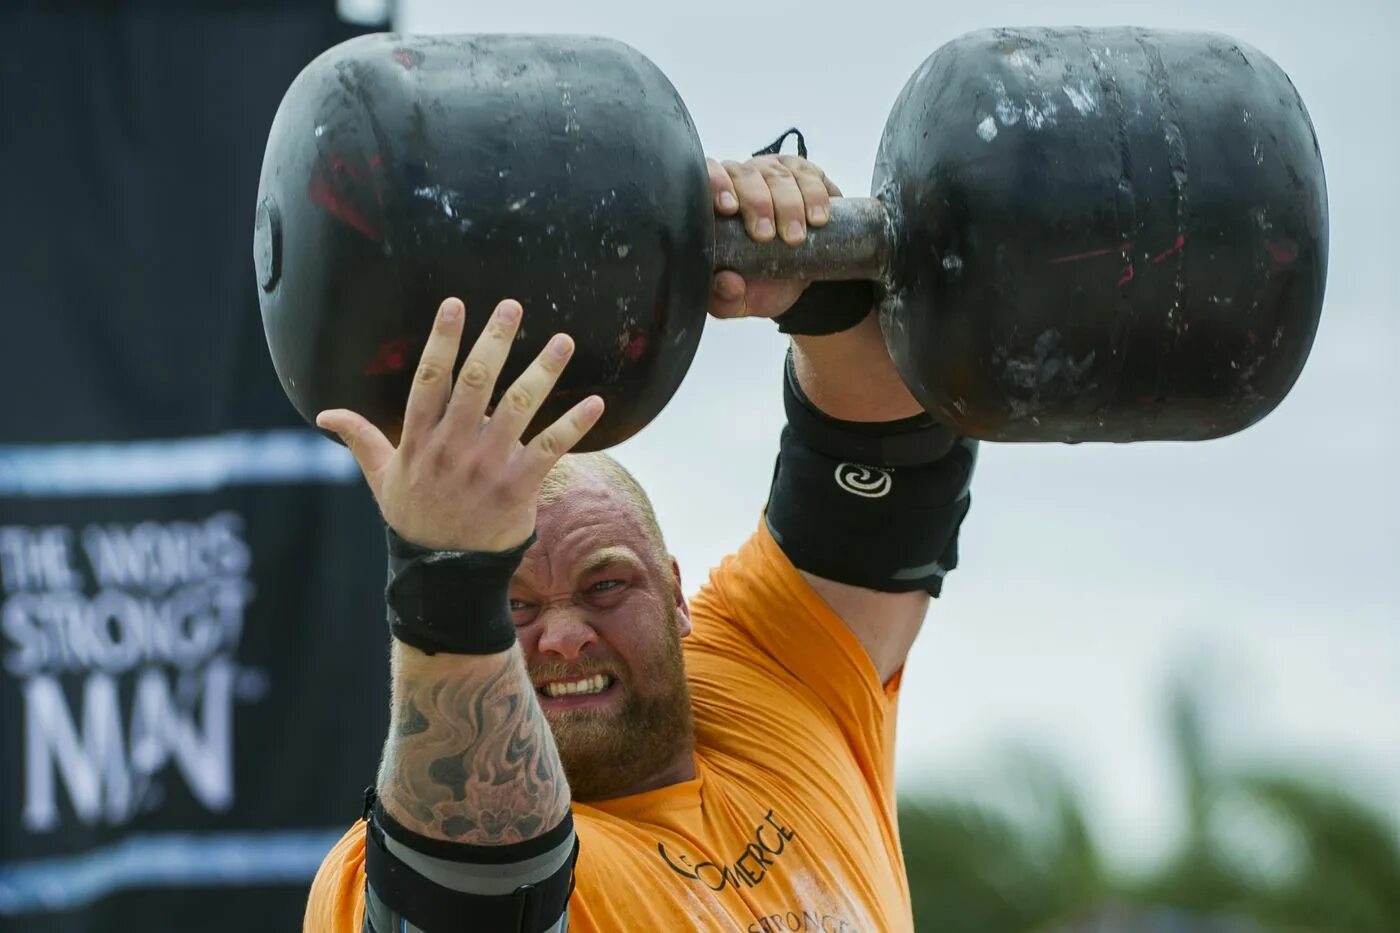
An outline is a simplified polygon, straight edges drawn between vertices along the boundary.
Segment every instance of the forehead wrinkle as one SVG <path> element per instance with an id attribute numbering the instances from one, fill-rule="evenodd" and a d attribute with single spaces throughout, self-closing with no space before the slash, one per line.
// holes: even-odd
<path id="1" fill-rule="evenodd" d="M 598 569 L 589 559 L 595 553 L 604 549 L 619 547 L 625 549 L 627 562 L 644 572 L 667 564 L 666 556 L 657 539 L 634 504 L 613 487 L 592 477 L 574 483 L 560 497 L 540 506 L 536 525 L 542 541 L 548 540 L 554 560 L 549 568 L 551 581 L 554 574 L 580 573 Z"/>
<path id="2" fill-rule="evenodd" d="M 522 563 L 522 569 L 536 579 L 541 586 L 555 585 L 554 574 L 557 564 L 560 571 L 570 570 L 569 554 L 583 552 L 586 556 L 581 560 L 572 561 L 572 565 L 592 564 L 588 557 L 599 552 L 599 547 L 605 552 L 613 552 L 614 556 L 630 556 L 636 561 L 631 549 L 608 541 L 598 542 L 590 539 L 598 537 L 598 529 L 606 530 L 608 519 L 604 517 L 580 521 L 558 534 L 545 534 L 540 536 L 532 547 L 528 550 Z M 557 524 L 556 522 L 537 522 L 537 527 Z M 556 556 L 560 557 L 558 562 L 552 560 Z"/>
<path id="3" fill-rule="evenodd" d="M 631 532 L 647 534 L 647 527 L 640 512 L 639 506 L 613 485 L 599 477 L 588 474 L 578 479 L 560 496 L 541 508 L 540 512 L 569 513 L 584 520 L 583 525 L 611 521 L 626 525 Z"/>
<path id="4" fill-rule="evenodd" d="M 536 542 L 527 550 L 514 577 L 518 579 L 522 571 L 548 579 L 551 571 L 551 562 L 549 545 L 542 539 L 537 538 Z"/>
<path id="5" fill-rule="evenodd" d="M 620 539 L 644 539 L 648 536 L 645 527 L 637 517 L 624 510 L 614 509 L 602 502 L 589 502 L 561 510 L 551 506 L 551 513 L 547 519 L 538 523 L 559 531 L 551 537 L 560 548 L 571 548 L 579 545 L 581 537 L 585 546 L 609 546 Z M 593 543 L 602 539 L 601 545 Z"/>

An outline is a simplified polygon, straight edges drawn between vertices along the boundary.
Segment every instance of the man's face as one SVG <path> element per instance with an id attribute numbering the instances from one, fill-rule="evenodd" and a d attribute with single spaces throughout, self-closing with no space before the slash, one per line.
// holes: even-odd
<path id="1" fill-rule="evenodd" d="M 679 640 L 689 632 L 689 618 L 673 563 L 654 546 L 636 505 L 599 478 L 583 475 L 554 503 L 541 508 L 536 522 L 537 542 L 530 548 L 511 584 L 511 604 L 520 644 L 576 799 L 595 800 L 626 794 L 668 768 L 692 749 L 690 706 Z"/>

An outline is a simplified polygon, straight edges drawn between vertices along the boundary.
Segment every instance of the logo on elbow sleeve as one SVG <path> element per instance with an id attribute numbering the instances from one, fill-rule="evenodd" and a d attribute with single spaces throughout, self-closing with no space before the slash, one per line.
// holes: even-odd
<path id="1" fill-rule="evenodd" d="M 843 462 L 835 469 L 835 479 L 837 484 L 848 493 L 867 498 L 879 498 L 889 494 L 893 482 L 891 473 L 877 468 L 847 462 Z"/>

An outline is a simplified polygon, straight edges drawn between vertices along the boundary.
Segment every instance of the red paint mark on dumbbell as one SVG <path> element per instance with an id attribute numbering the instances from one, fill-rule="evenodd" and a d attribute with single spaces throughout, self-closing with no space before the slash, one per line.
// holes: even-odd
<path id="1" fill-rule="evenodd" d="M 393 56 L 395 60 L 406 70 L 412 70 L 421 64 L 423 57 L 421 53 L 414 50 L 401 48 L 394 51 Z"/>
<path id="2" fill-rule="evenodd" d="M 377 205 L 383 207 L 382 187 L 380 178 L 377 174 L 374 181 L 375 200 Z M 370 157 L 368 164 L 371 170 L 377 169 L 382 163 L 383 159 L 381 154 L 377 153 Z"/>
<path id="3" fill-rule="evenodd" d="M 1290 239 L 1280 241 L 1265 241 L 1264 245 L 1271 257 L 1274 270 L 1279 269 L 1294 262 L 1298 256 L 1298 248 L 1296 243 Z"/>
<path id="4" fill-rule="evenodd" d="M 1132 248 L 1132 241 L 1127 241 L 1117 246 L 1098 249 L 1059 257 L 1053 258 L 1046 264 L 1055 265 L 1076 262 L 1101 256 L 1121 253 Z"/>
<path id="5" fill-rule="evenodd" d="M 331 169 L 335 174 L 347 176 L 352 179 L 357 181 L 362 180 L 363 174 L 359 169 L 339 156 L 331 156 Z"/>
<path id="6" fill-rule="evenodd" d="M 365 368 L 364 373 L 371 376 L 388 375 L 402 371 L 408 360 L 408 354 L 413 342 L 411 337 L 399 337 L 386 341 L 380 345 L 374 356 Z"/>
<path id="7" fill-rule="evenodd" d="M 1133 263 L 1130 259 L 1116 284 L 1120 287 L 1126 284 L 1134 278 L 1135 272 Z"/>
<path id="8" fill-rule="evenodd" d="M 644 353 L 648 342 L 645 336 L 639 334 L 632 337 L 625 346 L 623 351 L 625 356 L 634 363 L 641 359 Z"/>
<path id="9" fill-rule="evenodd" d="M 1152 264 L 1159 264 L 1165 260 L 1170 256 L 1182 250 L 1186 242 L 1186 238 L 1184 234 L 1178 234 L 1174 245 L 1151 259 Z"/>
<path id="10" fill-rule="evenodd" d="M 332 161 L 331 173 L 327 173 L 320 165 L 313 171 L 309 186 L 308 197 L 343 222 L 375 242 L 381 242 L 382 235 L 374 222 L 369 219 L 352 200 L 348 192 L 336 183 L 335 176 L 347 176 L 353 179 L 361 177 L 354 168 L 337 158 Z"/>

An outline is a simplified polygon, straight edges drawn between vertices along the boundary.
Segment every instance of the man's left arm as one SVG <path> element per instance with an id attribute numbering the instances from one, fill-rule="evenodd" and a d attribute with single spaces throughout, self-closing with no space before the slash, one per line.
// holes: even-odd
<path id="1" fill-rule="evenodd" d="M 851 629 L 871 659 L 883 684 L 900 670 L 927 613 L 930 596 L 955 561 L 957 529 L 967 508 L 967 488 L 976 449 L 965 442 L 948 446 L 952 435 L 934 425 L 904 384 L 890 356 L 875 314 L 869 313 L 855 326 L 826 336 L 793 335 L 787 380 L 789 420 L 780 463 L 768 525 L 809 584 Z M 741 163 L 709 164 L 716 210 L 723 215 L 742 211 L 749 234 L 760 242 L 778 236 L 793 246 L 803 241 L 809 226 L 822 226 L 830 215 L 829 199 L 841 193 L 815 164 L 794 156 L 768 156 Z M 746 282 L 733 272 L 716 275 L 711 310 L 717 317 L 778 316 L 788 311 L 803 291 L 800 282 Z M 881 483 L 887 474 L 899 487 L 898 496 L 848 494 L 836 481 L 849 451 L 853 466 L 877 468 L 868 475 Z M 819 542 L 792 540 L 811 533 L 809 520 L 786 518 L 803 514 L 818 516 L 816 522 L 835 536 Z M 873 462 L 884 448 L 893 451 L 890 463 Z M 847 567 L 841 554 L 852 555 Z"/>
<path id="2" fill-rule="evenodd" d="M 886 348 L 876 315 L 872 313 L 850 330 L 827 336 L 794 336 L 791 365 L 805 396 L 822 412 L 837 420 L 858 423 L 889 422 L 906 419 L 923 413 L 898 374 Z M 852 630 L 870 656 L 883 684 L 900 670 L 929 610 L 930 598 L 928 591 L 884 592 L 831 580 L 803 570 L 802 575 Z"/>

